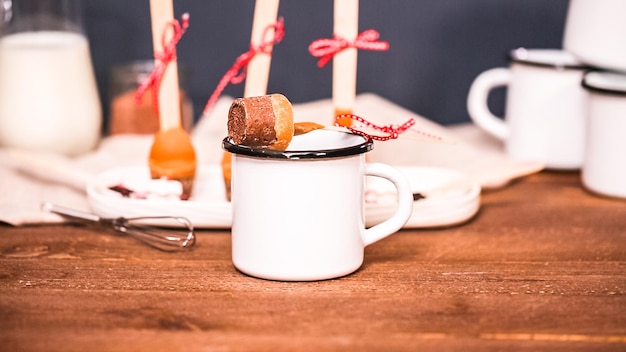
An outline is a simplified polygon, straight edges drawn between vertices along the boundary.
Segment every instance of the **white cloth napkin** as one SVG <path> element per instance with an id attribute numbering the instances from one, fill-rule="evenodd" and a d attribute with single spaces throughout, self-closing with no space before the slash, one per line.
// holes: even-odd
<path id="1" fill-rule="evenodd" d="M 84 187 L 95 174 L 117 167 L 146 164 L 153 136 L 139 135 L 117 135 L 103 138 L 97 150 L 74 158 L 48 154 L 5 149 L 0 149 L 0 221 L 13 225 L 61 222 L 61 218 L 40 210 L 40 204 L 46 201 L 85 211 L 90 211 Z M 522 163 L 505 158 L 500 144 L 471 125 L 443 127 L 374 94 L 362 94 L 357 97 L 355 109 L 356 114 L 378 124 L 402 123 L 411 118 L 416 119 L 415 129 L 425 133 L 441 137 L 441 140 L 424 138 L 408 138 L 411 133 L 396 140 L 375 143 L 374 151 L 370 153 L 371 160 L 384 162 L 393 165 L 412 165 L 441 167 L 459 170 L 468 174 L 471 179 L 485 187 L 500 187 L 511 179 L 539 171 L 544 167 L 541 163 Z M 222 156 L 221 141 L 227 134 L 226 122 L 228 110 L 233 98 L 224 96 L 218 102 L 209 115 L 201 117 L 191 133 L 199 164 L 218 164 Z M 299 121 L 313 121 L 329 126 L 333 120 L 333 109 L 330 99 L 294 105 L 294 120 Z"/>

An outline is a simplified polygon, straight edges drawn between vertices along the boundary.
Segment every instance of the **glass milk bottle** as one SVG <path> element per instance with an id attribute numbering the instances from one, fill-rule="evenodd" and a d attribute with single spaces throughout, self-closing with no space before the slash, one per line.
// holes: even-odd
<path id="1" fill-rule="evenodd" d="M 74 156 L 92 150 L 97 144 L 101 135 L 102 113 L 88 42 L 81 23 L 81 0 L 0 0 L 7 11 L 2 27 L 0 41 L 0 146 L 59 153 Z"/>

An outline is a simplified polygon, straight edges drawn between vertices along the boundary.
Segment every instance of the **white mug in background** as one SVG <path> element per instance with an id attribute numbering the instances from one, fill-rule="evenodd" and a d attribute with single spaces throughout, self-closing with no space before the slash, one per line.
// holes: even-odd
<path id="1" fill-rule="evenodd" d="M 224 139 L 223 148 L 232 154 L 232 199 L 233 211 L 232 234 L 232 257 L 235 267 L 243 273 L 259 278 L 287 281 L 306 281 L 330 279 L 347 275 L 357 270 L 363 263 L 364 247 L 394 233 L 402 228 L 412 213 L 413 196 L 408 182 L 400 172 L 385 164 L 365 162 L 365 153 L 372 149 L 372 141 L 361 136 L 337 131 L 317 130 L 294 138 L 287 151 L 248 147 L 234 144 L 229 138 Z M 366 175 L 386 178 L 394 184 L 398 193 L 398 208 L 393 216 L 381 223 L 366 229 L 364 210 L 364 184 Z"/>
<path id="2" fill-rule="evenodd" d="M 507 155 L 515 159 L 527 161 L 543 162 L 548 169 L 580 169 L 584 156 L 584 125 L 586 109 L 587 95 L 580 83 L 586 68 L 570 54 L 561 50 L 551 49 L 528 49 L 520 48 L 510 52 L 510 66 L 506 68 L 494 68 L 482 73 L 475 79 L 470 88 L 467 101 L 468 113 L 477 126 L 504 142 Z M 505 115 L 504 119 L 495 116 L 488 107 L 488 97 L 490 92 L 497 87 L 507 87 Z"/>
<path id="3" fill-rule="evenodd" d="M 563 42 L 563 48 L 574 55 L 583 62 L 596 67 L 621 71 L 626 71 L 626 1 L 622 0 L 570 0 L 564 31 Z"/>
<path id="4" fill-rule="evenodd" d="M 617 73 L 605 72 L 589 72 L 584 76 L 583 85 L 590 93 L 587 127 L 587 138 L 586 155 L 581 174 L 583 185 L 592 192 L 605 195 L 626 198 L 626 75 Z"/>

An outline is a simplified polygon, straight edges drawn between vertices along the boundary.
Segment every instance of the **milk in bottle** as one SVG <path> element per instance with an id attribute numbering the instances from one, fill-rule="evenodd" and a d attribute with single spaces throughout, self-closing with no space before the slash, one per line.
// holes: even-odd
<path id="1" fill-rule="evenodd" d="M 79 5 L 68 0 L 13 0 L 12 22 L 5 26 L 0 42 L 0 146 L 61 153 L 70 156 L 78 155 L 94 148 L 98 143 L 101 131 L 101 108 L 87 39 L 80 29 L 80 21 L 73 21 L 68 11 Z"/>

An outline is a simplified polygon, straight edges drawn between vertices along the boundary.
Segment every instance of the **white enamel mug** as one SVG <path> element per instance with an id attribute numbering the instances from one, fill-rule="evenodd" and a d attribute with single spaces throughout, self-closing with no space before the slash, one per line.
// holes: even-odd
<path id="1" fill-rule="evenodd" d="M 565 51 L 553 49 L 528 49 L 520 48 L 510 52 L 510 64 L 508 68 L 494 68 L 482 73 L 475 79 L 470 88 L 467 101 L 468 113 L 477 126 L 504 142 L 506 154 L 513 158 L 525 161 L 543 162 L 548 169 L 580 169 L 584 156 L 584 127 L 587 99 L 587 95 L 580 83 L 586 67 Z M 488 107 L 488 97 L 490 92 L 497 87 L 507 87 L 505 115 L 503 119 L 494 115 Z"/>
<path id="2" fill-rule="evenodd" d="M 570 0 L 564 31 L 563 42 L 563 48 L 568 51 L 587 64 L 600 68 L 626 72 L 626 1 L 622 0 Z"/>
<path id="3" fill-rule="evenodd" d="M 232 257 L 235 267 L 243 273 L 259 278 L 287 281 L 306 281 L 330 279 L 346 275 L 356 271 L 363 263 L 364 247 L 396 232 L 408 221 L 412 213 L 413 197 L 408 181 L 399 171 L 385 164 L 365 162 L 365 153 L 372 149 L 373 141 L 355 134 L 325 130 L 317 130 L 294 138 L 286 151 L 247 147 L 235 144 L 227 137 L 223 142 L 223 148 L 232 154 L 232 201 L 233 209 L 232 232 Z M 364 209 L 364 184 L 366 175 L 386 178 L 396 186 L 398 195 L 398 205 L 395 214 L 381 223 L 366 229 Z"/>
<path id="4" fill-rule="evenodd" d="M 593 192 L 609 196 L 626 198 L 626 159 L 624 155 L 626 148 L 626 75 L 612 72 L 589 72 L 584 77 L 583 86 L 590 92 L 587 131 L 587 140 L 586 155 L 581 174 L 583 185 Z"/>

